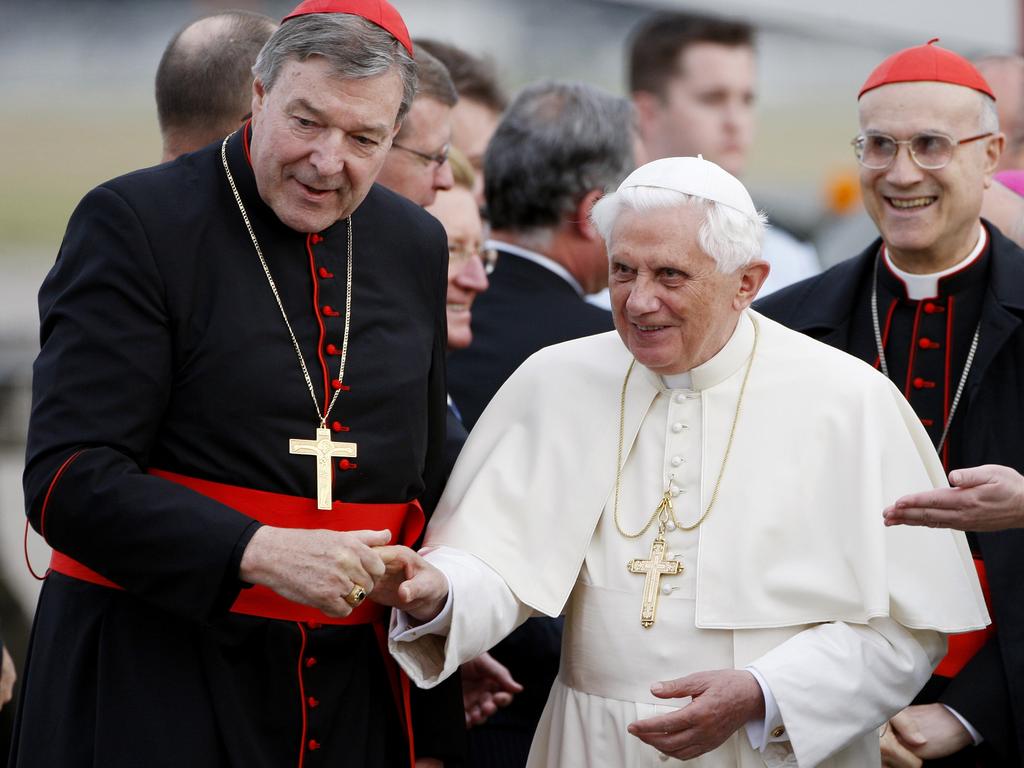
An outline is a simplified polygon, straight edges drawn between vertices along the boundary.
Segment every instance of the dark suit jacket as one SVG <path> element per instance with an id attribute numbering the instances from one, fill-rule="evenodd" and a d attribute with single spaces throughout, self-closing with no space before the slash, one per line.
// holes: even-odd
<path id="1" fill-rule="evenodd" d="M 473 343 L 467 349 L 454 351 L 448 358 L 449 391 L 467 429 L 471 429 L 490 400 L 505 381 L 525 359 L 543 347 L 613 329 L 610 312 L 586 302 L 562 277 L 533 261 L 502 251 L 495 270 L 491 276 L 489 289 L 477 297 L 472 308 Z"/>
<path id="2" fill-rule="evenodd" d="M 1002 464 L 1024 473 L 1024 252 L 986 221 L 990 236 L 990 279 L 982 309 L 980 340 L 961 406 L 966 425 L 962 448 L 963 466 Z M 991 593 L 996 635 L 945 688 L 939 700 L 955 709 L 977 728 L 1006 765 L 1017 765 L 1024 750 L 1024 534 L 1024 529 L 977 534 L 977 542 L 986 567 Z M 808 335 L 872 362 L 876 351 L 850 349 L 851 316 L 869 300 L 872 268 L 880 239 L 856 257 L 835 266 L 824 273 L 783 289 L 756 303 L 755 308 L 770 317 Z"/>

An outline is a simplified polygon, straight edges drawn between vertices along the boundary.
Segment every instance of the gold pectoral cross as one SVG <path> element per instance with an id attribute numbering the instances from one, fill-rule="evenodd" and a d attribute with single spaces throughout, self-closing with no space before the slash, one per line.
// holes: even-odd
<path id="1" fill-rule="evenodd" d="M 335 457 L 357 457 L 357 444 L 349 442 L 332 442 L 331 433 L 329 429 L 321 427 L 316 429 L 316 440 L 289 439 L 289 450 L 291 454 L 306 455 L 312 455 L 316 457 L 317 488 L 317 503 L 318 509 L 325 510 L 330 509 L 332 504 L 331 493 L 331 460 Z"/>
<path id="2" fill-rule="evenodd" d="M 659 597 L 661 576 L 677 575 L 683 572 L 683 565 L 681 560 L 671 560 L 665 558 L 666 543 L 664 537 L 665 525 L 663 521 L 659 527 L 658 534 L 652 544 L 649 559 L 631 559 L 626 566 L 630 572 L 636 574 L 645 574 L 645 579 L 641 615 L 641 623 L 644 628 L 649 628 L 654 624 Z"/>

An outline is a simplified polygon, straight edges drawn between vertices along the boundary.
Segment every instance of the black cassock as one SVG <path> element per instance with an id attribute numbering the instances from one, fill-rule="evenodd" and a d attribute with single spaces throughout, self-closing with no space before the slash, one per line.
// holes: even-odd
<path id="1" fill-rule="evenodd" d="M 89 192 L 72 216 L 58 259 L 40 292 L 41 351 L 34 368 L 33 405 L 24 483 L 29 519 L 55 548 L 126 589 L 122 592 L 52 573 L 42 587 L 25 674 L 11 766 L 171 767 L 408 766 L 408 748 L 373 626 L 334 627 L 244 616 L 226 611 L 244 586 L 237 577 L 241 556 L 258 523 L 175 483 L 145 474 L 150 467 L 256 490 L 316 498 L 314 457 L 289 454 L 289 438 L 313 439 L 317 416 L 283 320 L 225 177 L 219 143 L 174 162 L 121 177 Z M 350 345 L 343 389 L 328 421 L 336 439 L 358 443 L 358 457 L 334 468 L 333 499 L 357 503 L 399 503 L 418 498 L 429 511 L 442 489 L 446 408 L 445 345 L 446 239 L 438 222 L 405 199 L 375 185 L 353 216 L 354 272 Z M 259 197 L 247 155 L 247 137 L 240 132 L 228 141 L 229 163 L 308 366 L 321 409 L 334 390 L 344 326 L 347 228 L 344 220 L 313 236 L 287 229 Z"/>

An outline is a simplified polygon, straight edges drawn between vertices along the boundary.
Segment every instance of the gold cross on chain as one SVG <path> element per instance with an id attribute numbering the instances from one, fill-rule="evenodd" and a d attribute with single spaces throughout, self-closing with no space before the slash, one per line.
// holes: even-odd
<path id="1" fill-rule="evenodd" d="M 636 574 L 645 574 L 645 579 L 641 615 L 641 623 L 644 628 L 649 628 L 654 624 L 659 596 L 660 577 L 670 575 L 679 575 L 683 570 L 682 560 L 671 560 L 665 558 L 666 543 L 664 538 L 663 527 L 660 527 L 657 537 L 652 543 L 649 560 L 631 559 L 627 565 L 629 572 Z"/>
<path id="2" fill-rule="evenodd" d="M 289 450 L 291 454 L 306 455 L 312 455 L 316 457 L 317 489 L 317 505 L 320 510 L 329 510 L 332 504 L 331 493 L 331 461 L 333 457 L 357 457 L 357 444 L 349 442 L 332 442 L 331 433 L 328 428 L 316 428 L 316 440 L 289 439 Z"/>

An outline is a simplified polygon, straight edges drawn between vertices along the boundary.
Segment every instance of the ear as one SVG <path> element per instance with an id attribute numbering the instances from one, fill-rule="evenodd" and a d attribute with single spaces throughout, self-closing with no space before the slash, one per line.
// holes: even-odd
<path id="1" fill-rule="evenodd" d="M 577 234 L 588 241 L 596 241 L 602 239 L 590 218 L 590 213 L 593 206 L 605 193 L 600 189 L 593 189 L 582 198 L 577 205 L 571 222 Z"/>
<path id="2" fill-rule="evenodd" d="M 764 260 L 755 260 L 740 269 L 740 283 L 733 302 L 734 308 L 739 311 L 746 309 L 753 302 L 768 276 L 770 269 L 770 264 Z"/>
<path id="3" fill-rule="evenodd" d="M 261 80 L 257 78 L 253 82 L 253 92 L 251 108 L 252 116 L 255 119 L 262 110 L 266 97 L 267 91 Z"/>
<path id="4" fill-rule="evenodd" d="M 985 168 L 984 166 L 985 179 L 984 184 L 985 188 L 989 188 L 992 183 L 994 174 L 1005 146 L 1006 140 L 1005 134 L 1001 132 L 995 136 L 988 139 L 985 146 Z"/>
<path id="5" fill-rule="evenodd" d="M 634 91 L 631 96 L 635 109 L 637 121 L 641 136 L 647 135 L 650 126 L 656 119 L 660 113 L 662 106 L 662 99 L 654 93 L 647 91 Z"/>

